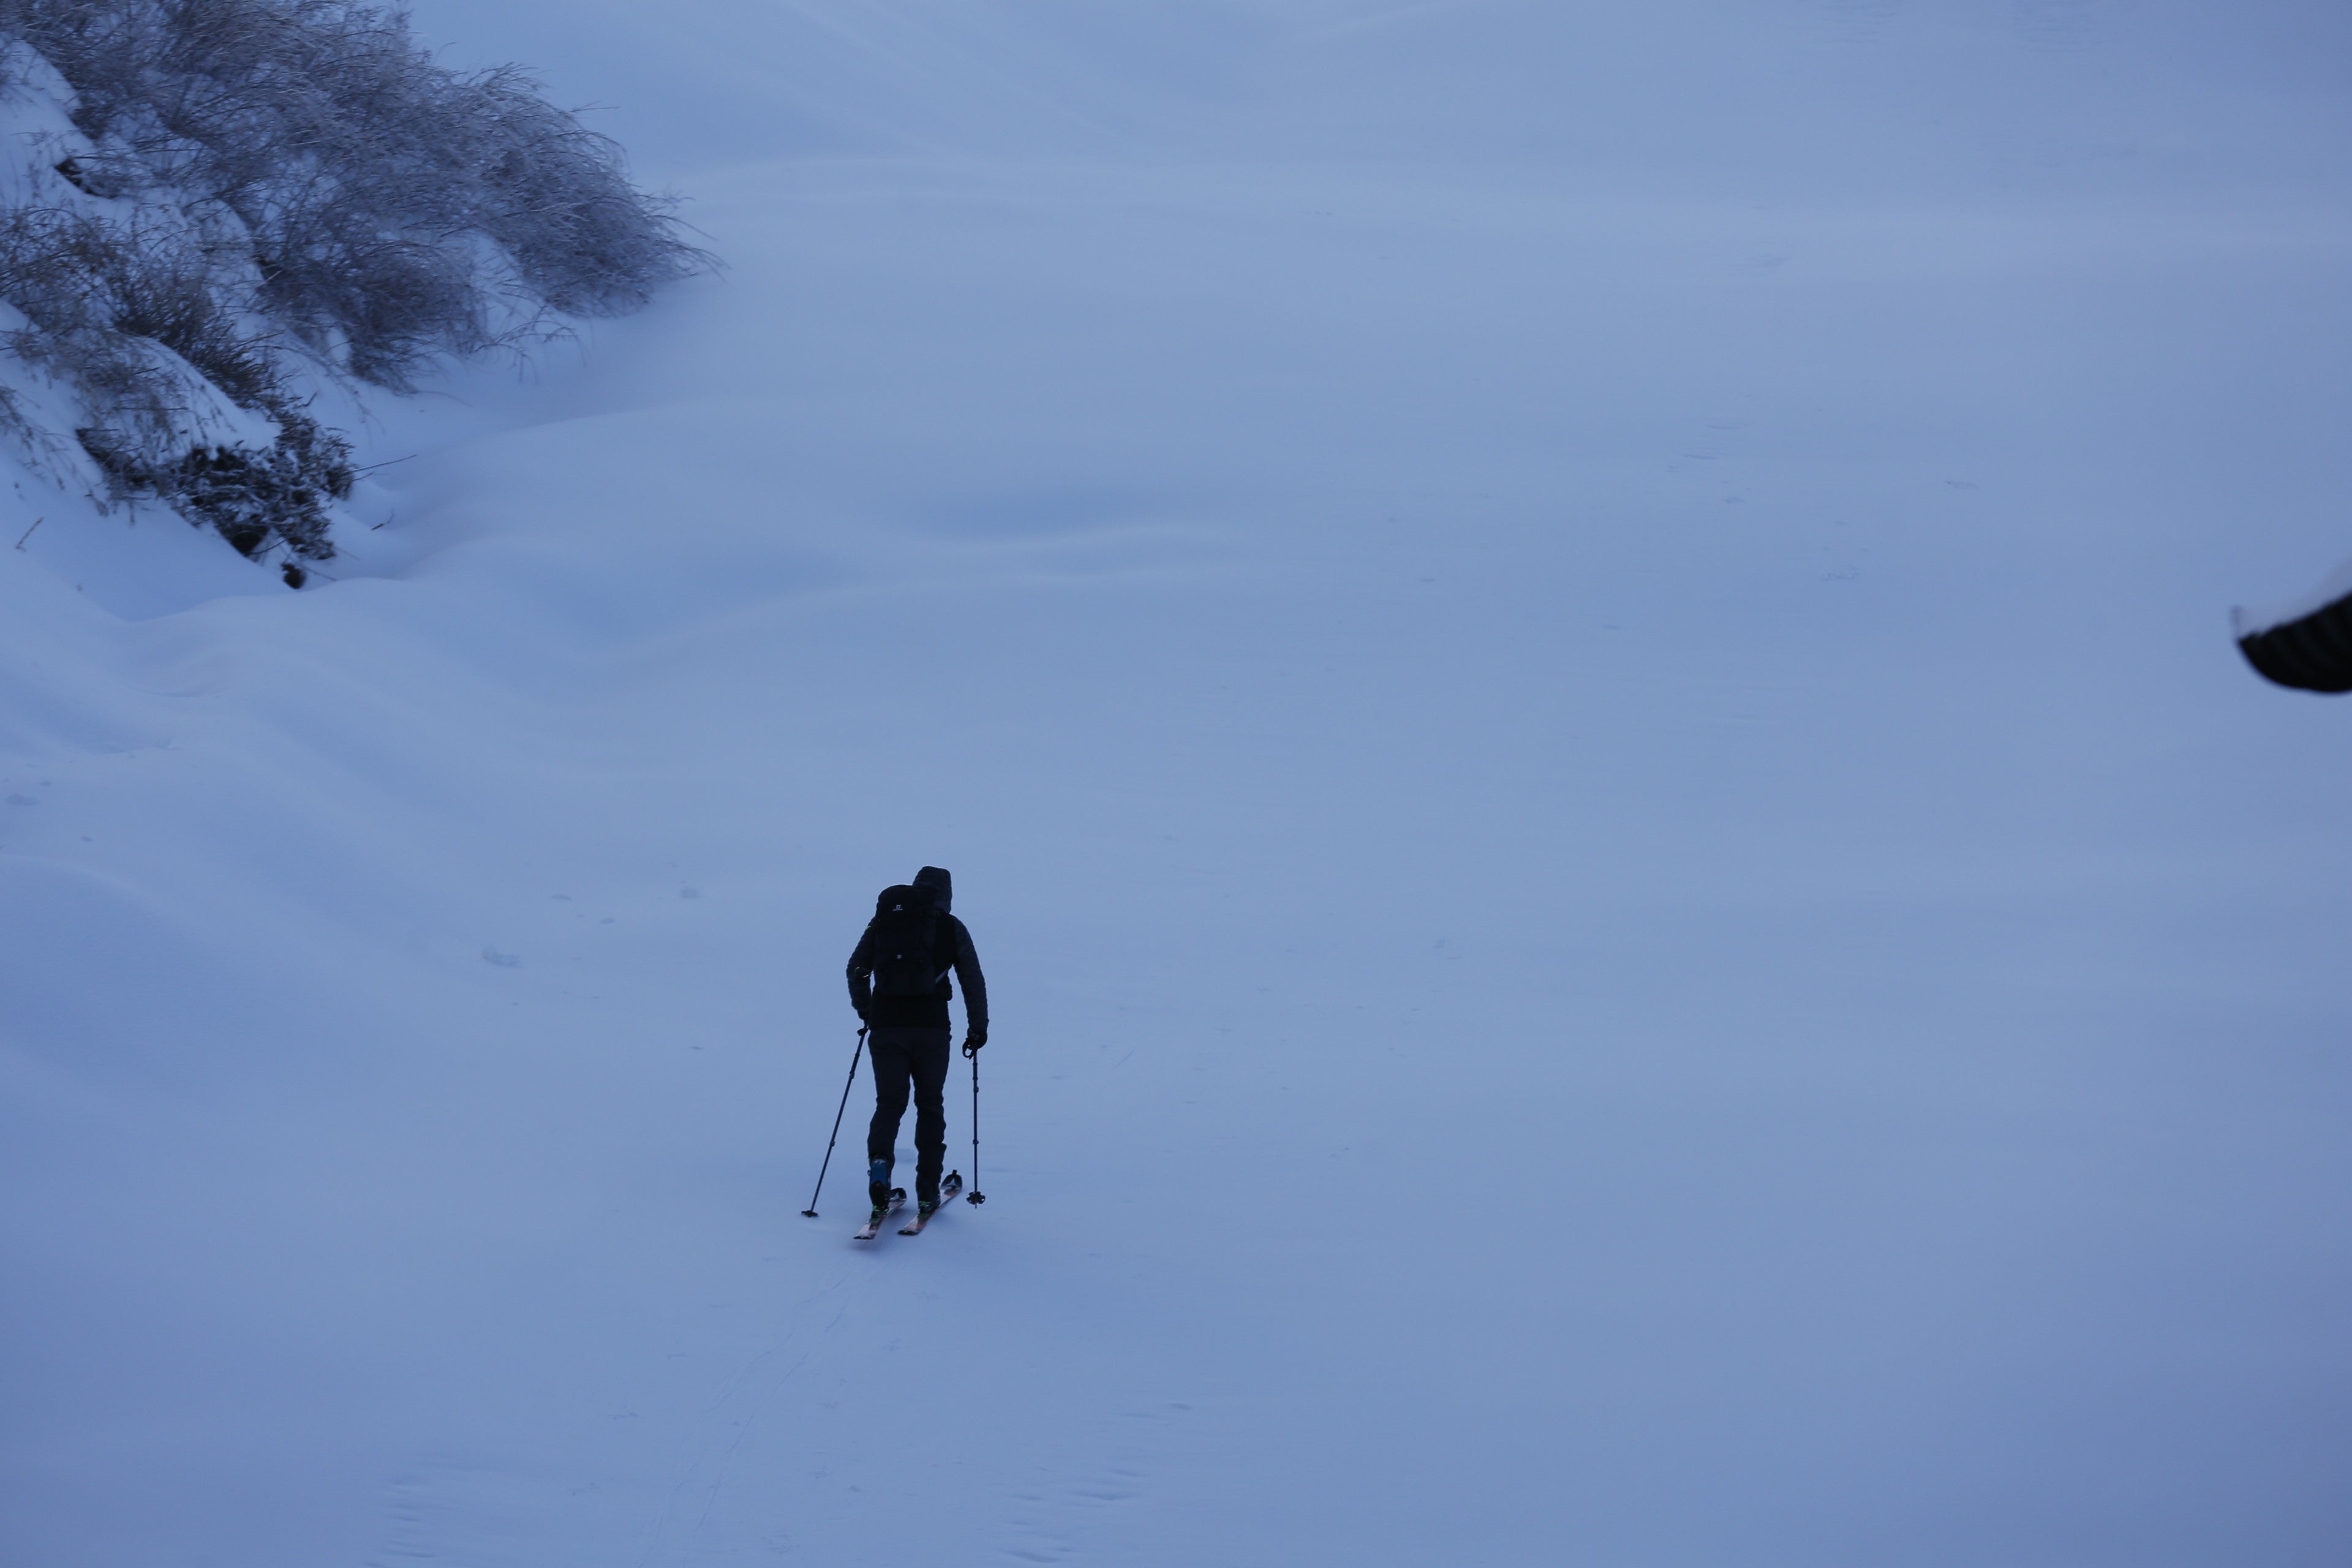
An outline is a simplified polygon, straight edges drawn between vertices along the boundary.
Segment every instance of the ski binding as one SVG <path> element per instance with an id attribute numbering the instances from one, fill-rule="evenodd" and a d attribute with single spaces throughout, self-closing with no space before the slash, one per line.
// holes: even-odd
<path id="1" fill-rule="evenodd" d="M 874 1210 L 866 1225 L 855 1234 L 853 1239 L 863 1241 L 874 1239 L 878 1234 L 885 1221 L 902 1207 L 907 1197 L 903 1188 L 892 1188 L 888 1204 L 885 1207 Z"/>
<path id="2" fill-rule="evenodd" d="M 962 1186 L 960 1172 L 951 1172 L 941 1184 L 939 1205 L 929 1214 L 919 1213 L 909 1224 L 900 1229 L 898 1234 L 908 1236 L 919 1235 L 928 1224 L 957 1196 Z"/>

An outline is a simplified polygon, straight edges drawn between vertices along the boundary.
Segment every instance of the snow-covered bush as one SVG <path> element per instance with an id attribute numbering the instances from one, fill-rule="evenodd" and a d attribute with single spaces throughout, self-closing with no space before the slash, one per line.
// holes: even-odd
<path id="1" fill-rule="evenodd" d="M 352 0 L 0 0 L 0 89 L 57 98 L 68 123 L 25 135 L 32 147 L 0 212 L 0 297 L 17 312 L 0 340 L 78 405 L 73 436 L 114 495 L 158 494 L 250 555 L 278 544 L 312 560 L 331 554 L 325 507 L 352 483 L 349 444 L 305 413 L 304 375 L 320 370 L 399 392 L 430 362 L 545 337 L 568 315 L 623 312 L 706 259 L 679 237 L 664 203 L 628 184 L 617 146 L 545 101 L 516 67 L 465 75 L 441 67 L 411 37 L 404 15 Z M 8 404 L 21 435 L 38 436 L 20 405 Z"/>

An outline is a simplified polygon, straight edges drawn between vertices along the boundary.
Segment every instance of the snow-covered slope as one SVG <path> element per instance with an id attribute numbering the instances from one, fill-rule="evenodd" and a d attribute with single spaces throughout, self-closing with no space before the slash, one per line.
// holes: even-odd
<path id="1" fill-rule="evenodd" d="M 2343 551 L 2347 22 L 2317 5 L 1470 4 L 450 5 L 417 8 L 460 63 L 522 56 L 683 188 L 729 275 L 684 286 L 523 384 L 488 371 L 374 415 L 383 526 L 342 580 L 296 593 L 168 597 L 184 524 L 56 516 L 1 560 L 0 900 L 8 1335 L 0 1510 L 10 1564 L 1250 1563 L 2317 1564 L 2343 1552 L 2347 1262 L 2343 713 L 2256 683 L 2229 647 L 2227 603 L 2289 590 Z M 982 1085 L 983 1206 L 855 1251 L 856 1100 L 818 1221 L 801 1218 L 854 1043 L 839 969 L 877 888 L 947 865 L 996 993 Z M 957 1066 L 950 1159 L 969 1172 L 969 1085 Z"/>

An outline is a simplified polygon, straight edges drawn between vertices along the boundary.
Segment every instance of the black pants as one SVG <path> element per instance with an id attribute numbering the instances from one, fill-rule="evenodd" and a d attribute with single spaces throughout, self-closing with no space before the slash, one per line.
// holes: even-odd
<path id="1" fill-rule="evenodd" d="M 867 1039 L 877 1093 L 877 1107 L 868 1131 L 867 1160 L 895 1163 L 896 1137 L 912 1089 L 917 1112 L 915 1135 L 918 1161 L 916 1194 L 919 1202 L 937 1201 L 945 1149 L 944 1085 L 950 1060 L 950 1030 L 943 1026 L 884 1026 L 873 1028 Z"/>

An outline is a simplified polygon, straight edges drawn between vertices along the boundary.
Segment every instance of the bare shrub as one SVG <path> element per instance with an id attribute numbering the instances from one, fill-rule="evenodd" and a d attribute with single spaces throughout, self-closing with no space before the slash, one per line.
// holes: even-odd
<path id="1" fill-rule="evenodd" d="M 179 226 L 53 208 L 19 209 L 0 216 L 0 295 L 17 306 L 30 324 L 0 335 L 0 343 L 79 391 L 94 421 L 73 433 L 118 497 L 147 494 L 165 499 L 193 521 L 210 524 L 249 556 L 279 541 L 294 554 L 320 560 L 331 555 L 326 504 L 348 495 L 353 479 L 348 441 L 312 420 L 290 385 L 277 345 L 231 316 L 215 265 Z M 266 446 L 249 437 L 257 427 L 273 431 Z M 232 409 L 260 416 L 236 422 Z"/>
<path id="2" fill-rule="evenodd" d="M 680 238 L 667 202 L 630 185 L 616 145 L 543 100 L 531 79 L 513 66 L 467 75 L 441 68 L 410 36 L 404 13 L 350 0 L 0 0 L 0 29 L 42 56 L 73 90 L 72 122 L 89 142 L 51 165 L 78 195 L 0 215 L 0 293 L 30 321 L 6 345 L 79 389 L 94 418 L 79 439 L 120 493 L 157 492 L 253 554 L 276 537 L 299 554 L 327 554 L 322 500 L 349 491 L 349 443 L 309 418 L 292 387 L 304 360 L 400 392 L 429 363 L 560 331 L 560 316 L 626 311 L 710 259 Z M 189 366 L 234 407 L 268 417 L 274 440 L 225 438 L 173 367 Z"/>

